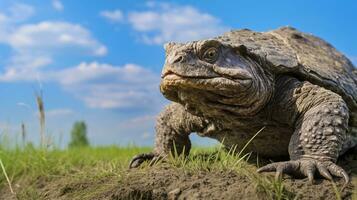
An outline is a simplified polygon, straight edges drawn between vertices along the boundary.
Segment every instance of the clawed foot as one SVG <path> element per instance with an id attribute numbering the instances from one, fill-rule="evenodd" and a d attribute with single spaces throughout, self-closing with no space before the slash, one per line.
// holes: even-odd
<path id="1" fill-rule="evenodd" d="M 272 163 L 258 169 L 257 172 L 271 172 L 276 171 L 275 179 L 281 179 L 284 173 L 287 174 L 300 174 L 308 177 L 309 183 L 313 183 L 316 170 L 325 178 L 329 180 L 333 180 L 331 175 L 344 178 L 346 184 L 349 183 L 349 177 L 345 170 L 341 168 L 341 167 L 330 161 L 320 161 L 312 159 L 300 159 L 298 160 L 293 160 L 289 161 Z"/>
<path id="2" fill-rule="evenodd" d="M 133 157 L 129 165 L 129 168 L 135 168 L 139 167 L 142 163 L 146 161 L 150 161 L 150 164 L 156 163 L 157 161 L 161 159 L 161 157 L 159 156 L 157 156 L 153 153 L 141 153 L 143 154 L 139 154 Z"/>

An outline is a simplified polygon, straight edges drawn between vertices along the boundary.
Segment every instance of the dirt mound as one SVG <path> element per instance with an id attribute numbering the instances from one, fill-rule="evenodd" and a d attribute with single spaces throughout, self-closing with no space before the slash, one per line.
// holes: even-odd
<path id="1" fill-rule="evenodd" d="M 335 184 L 329 181 L 321 179 L 317 179 L 313 185 L 309 184 L 306 179 L 296 179 L 286 176 L 280 184 L 274 181 L 273 174 L 263 175 L 255 173 L 256 167 L 251 164 L 247 164 L 241 171 L 209 169 L 203 170 L 190 170 L 184 167 L 180 168 L 173 167 L 172 165 L 162 163 L 153 167 L 129 170 L 121 177 L 121 181 L 113 184 L 97 195 L 92 199 L 340 199 L 353 199 L 353 190 L 356 188 L 351 184 L 343 188 L 344 180 L 338 180 Z M 350 174 L 354 182 L 356 182 L 357 168 L 357 155 L 355 151 L 341 158 L 339 162 Z M 99 185 L 102 185 L 109 180 L 97 180 Z"/>
<path id="2" fill-rule="evenodd" d="M 186 172 L 182 169 L 175 169 L 171 167 L 159 166 L 148 169 L 130 170 L 120 182 L 115 176 L 109 176 L 90 180 L 85 178 L 74 182 L 66 183 L 66 179 L 52 180 L 51 182 L 38 184 L 36 199 L 105 199 L 110 200 L 133 199 L 337 199 L 335 191 L 331 182 L 324 180 L 319 180 L 313 185 L 308 184 L 306 180 L 292 179 L 284 179 L 284 188 L 272 185 L 271 190 L 267 190 L 246 176 L 232 171 L 215 171 L 211 172 L 207 171 L 199 171 L 195 173 Z M 340 192 L 341 199 L 352 199 L 352 193 L 353 187 L 349 186 Z M 13 199 L 26 199 L 34 191 L 28 190 L 17 195 L 17 198 L 12 198 L 9 194 L 0 198 Z M 337 187 L 342 188 L 342 181 L 337 183 Z"/>
<path id="3" fill-rule="evenodd" d="M 152 167 L 145 167 L 140 169 L 124 170 L 124 173 L 116 174 L 112 173 L 88 175 L 70 174 L 64 176 L 39 178 L 33 183 L 26 185 L 26 182 L 21 182 L 14 184 L 17 195 L 15 196 L 9 193 L 8 188 L 3 188 L 0 192 L 0 199 L 69 199 L 73 200 L 78 199 L 105 199 L 109 200 L 124 199 L 340 199 L 353 199 L 353 191 L 357 189 L 351 183 L 347 187 L 343 187 L 343 180 L 338 180 L 335 184 L 326 180 L 321 179 L 317 179 L 314 185 L 309 184 L 306 179 L 295 179 L 285 176 L 282 182 L 275 182 L 273 173 L 263 175 L 255 173 L 255 165 L 247 164 L 239 170 L 223 170 L 218 168 L 206 169 L 193 169 L 182 167 L 176 167 L 168 163 L 161 163 Z M 350 174 L 355 186 L 357 182 L 357 154 L 340 159 L 340 163 Z M 15 187 L 19 184 L 19 188 Z"/>
<path id="4" fill-rule="evenodd" d="M 213 172 L 201 171 L 193 174 L 193 173 L 162 167 L 157 167 L 145 172 L 132 172 L 127 175 L 125 184 L 120 187 L 113 190 L 110 199 L 277 199 L 281 198 L 294 199 L 336 199 L 336 194 L 332 183 L 325 180 L 319 180 L 313 185 L 308 184 L 306 180 L 292 179 L 288 179 L 284 180 L 284 184 L 285 188 L 281 188 L 281 193 L 278 192 L 279 188 L 275 191 L 274 190 L 268 191 L 256 182 L 252 181 L 249 177 L 232 172 L 223 171 Z M 352 199 L 352 186 L 343 189 L 340 193 L 342 199 Z M 342 188 L 342 181 L 337 183 L 337 187 Z"/>
<path id="5" fill-rule="evenodd" d="M 116 190 L 112 196 L 113 199 L 128 199 L 132 198 L 135 199 L 139 198 L 148 199 L 198 199 L 228 199 L 233 197 L 232 194 L 239 194 L 239 196 L 245 199 L 256 199 L 255 189 L 251 182 L 244 177 L 240 176 L 233 172 L 211 172 L 201 171 L 196 173 L 186 172 L 163 167 L 158 167 L 145 172 L 130 173 L 126 178 L 126 185 Z"/>
<path id="6" fill-rule="evenodd" d="M 268 189 L 259 183 L 244 175 L 231 171 L 206 171 L 188 172 L 183 169 L 179 169 L 168 166 L 157 166 L 147 169 L 137 169 L 128 171 L 128 173 L 118 181 L 118 177 L 114 176 L 109 176 L 98 178 L 82 178 L 84 179 L 69 182 L 65 177 L 48 182 L 45 180 L 39 180 L 35 187 L 21 192 L 14 198 L 8 193 L 0 198 L 13 199 L 26 199 L 36 193 L 36 199 L 105 199 L 111 200 L 128 199 L 337 199 L 336 193 L 332 183 L 325 180 L 317 180 L 314 185 L 308 184 L 306 179 L 295 179 L 285 178 L 283 181 L 284 188 L 273 184 Z M 352 199 L 353 186 L 350 185 L 339 192 L 341 199 Z M 342 180 L 336 183 L 338 189 L 342 188 L 343 182 Z"/>

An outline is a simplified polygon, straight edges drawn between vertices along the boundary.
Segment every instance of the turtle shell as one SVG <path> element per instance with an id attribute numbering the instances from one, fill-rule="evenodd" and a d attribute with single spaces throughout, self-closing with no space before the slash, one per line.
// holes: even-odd
<path id="1" fill-rule="evenodd" d="M 351 122 L 356 128 L 357 124 L 357 71 L 350 60 L 341 53 L 336 50 L 332 45 L 321 39 L 310 34 L 304 33 L 290 27 L 284 27 L 267 32 L 255 32 L 247 29 L 231 31 L 215 38 L 217 40 L 229 46 L 240 48 L 244 47 L 247 51 L 257 59 L 261 59 L 265 60 L 269 67 L 274 73 L 279 74 L 287 73 L 302 80 L 306 80 L 314 84 L 319 85 L 335 92 L 342 96 L 348 105 L 350 110 Z"/>

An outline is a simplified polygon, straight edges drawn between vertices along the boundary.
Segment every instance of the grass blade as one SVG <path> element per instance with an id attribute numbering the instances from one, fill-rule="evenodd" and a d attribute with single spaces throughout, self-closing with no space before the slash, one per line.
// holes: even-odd
<path id="1" fill-rule="evenodd" d="M 249 140 L 244 146 L 241 150 L 238 155 L 239 158 L 240 156 L 251 142 L 252 142 L 255 137 L 265 129 L 265 126 L 263 127 Z"/>
<path id="2" fill-rule="evenodd" d="M 4 175 L 8 183 L 10 190 L 12 194 L 16 194 L 15 193 L 13 190 L 10 179 L 9 179 L 4 166 L 2 161 L 0 158 L 0 164 Z"/>

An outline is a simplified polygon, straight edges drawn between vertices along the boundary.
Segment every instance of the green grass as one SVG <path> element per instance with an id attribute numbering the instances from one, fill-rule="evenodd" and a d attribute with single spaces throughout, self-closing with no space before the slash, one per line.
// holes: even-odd
<path id="1" fill-rule="evenodd" d="M 59 180 L 66 180 L 61 184 L 61 192 L 65 193 L 74 188 L 79 188 L 77 192 L 73 193 L 74 196 L 69 196 L 70 199 L 75 199 L 79 196 L 84 199 L 91 199 L 96 195 L 110 187 L 121 182 L 125 182 L 124 178 L 128 170 L 128 164 L 131 158 L 136 154 L 151 151 L 151 148 L 139 147 L 132 146 L 128 147 L 95 147 L 75 148 L 63 150 L 58 149 L 48 150 L 40 149 L 29 146 L 25 148 L 0 148 L 0 158 L 4 166 L 3 172 L 0 172 L 0 191 L 9 191 L 9 182 L 17 194 L 12 195 L 19 199 L 39 199 L 42 194 L 37 190 L 42 179 L 46 184 L 50 184 Z M 271 176 L 263 176 L 256 173 L 256 167 L 246 161 L 250 154 L 240 154 L 233 149 L 229 152 L 223 151 L 221 147 L 213 147 L 209 148 L 193 148 L 188 158 L 177 155 L 172 155 L 168 157 L 167 161 L 172 168 L 186 172 L 195 173 L 199 171 L 232 171 L 246 177 L 250 181 L 255 184 L 256 191 L 262 193 L 269 199 L 294 199 L 294 195 L 286 189 L 281 181 L 277 181 Z M 101 184 L 95 190 L 87 189 L 83 185 L 87 183 L 98 181 L 108 178 L 116 181 L 108 181 Z M 144 164 L 141 169 L 145 171 L 149 164 Z M 9 181 L 7 180 L 4 172 L 8 175 Z M 161 162 L 159 162 L 152 165 L 161 165 Z M 336 198 L 340 197 L 337 191 Z"/>
<path id="2" fill-rule="evenodd" d="M 150 150 L 150 148 L 124 147 L 122 148 L 118 147 L 76 148 L 65 150 L 47 150 L 30 147 L 8 150 L 0 149 L 0 159 L 4 165 L 5 171 L 9 178 L 13 188 L 17 188 L 15 184 L 20 181 L 29 186 L 35 183 L 40 178 L 50 181 L 59 177 L 68 176 L 72 179 L 80 179 L 84 177 L 90 177 L 95 178 L 104 176 L 108 174 L 115 175 L 119 177 L 124 170 L 128 168 L 128 163 L 132 156 L 141 152 Z M 5 178 L 4 173 L 0 173 L 0 188 L 9 187 L 8 182 Z M 26 189 L 31 189 L 31 187 Z"/>
<path id="3" fill-rule="evenodd" d="M 66 174 L 69 172 L 75 172 L 76 174 L 87 173 L 87 169 L 91 169 L 90 173 L 98 174 L 105 173 L 113 173 L 120 172 L 123 168 L 127 168 L 127 164 L 132 157 L 136 154 L 147 151 L 150 151 L 150 148 L 124 147 L 116 147 L 98 147 L 94 148 L 90 147 L 86 148 L 73 148 L 66 150 L 47 150 L 30 147 L 23 149 L 18 148 L 14 150 L 0 150 L 0 157 L 5 166 L 6 171 L 11 180 L 15 180 L 20 177 L 25 176 L 31 179 L 41 176 L 56 176 Z M 0 183 L 5 182 L 5 176 L 0 176 Z"/>
<path id="4" fill-rule="evenodd" d="M 129 161 L 134 155 L 144 152 L 149 152 L 151 148 L 125 147 L 116 147 L 99 147 L 77 148 L 65 150 L 48 150 L 38 149 L 31 147 L 8 150 L 0 150 L 0 158 L 4 165 L 5 171 L 9 178 L 11 186 L 16 188 L 16 184 L 22 183 L 26 185 L 17 196 L 27 198 L 31 196 L 36 200 L 36 189 L 34 185 L 40 179 L 44 179 L 48 182 L 64 176 L 69 177 L 69 182 L 74 182 L 86 179 L 97 179 L 107 176 L 115 176 L 119 182 L 123 174 L 127 170 Z M 210 171 L 221 170 L 231 170 L 244 174 L 257 183 L 257 188 L 269 194 L 275 199 L 283 199 L 287 197 L 284 191 L 282 184 L 267 178 L 261 179 L 251 171 L 249 165 L 243 160 L 248 156 L 233 156 L 234 151 L 226 153 L 219 148 L 196 148 L 191 151 L 191 156 L 187 159 L 182 156 L 169 156 L 168 161 L 172 167 L 182 169 L 188 172 L 196 172 L 200 170 Z M 8 188 L 9 184 L 3 172 L 0 176 L 0 188 Z M 148 164 L 144 164 L 144 171 Z"/>

